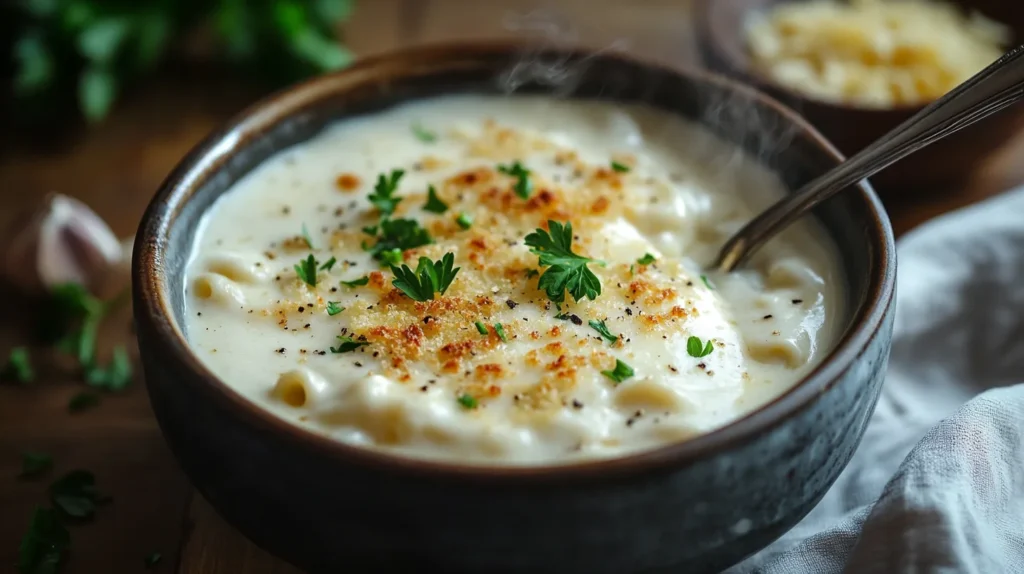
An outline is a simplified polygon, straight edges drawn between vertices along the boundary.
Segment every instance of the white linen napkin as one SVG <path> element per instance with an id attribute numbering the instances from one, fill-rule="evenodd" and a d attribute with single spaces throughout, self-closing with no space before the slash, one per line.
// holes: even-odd
<path id="1" fill-rule="evenodd" d="M 939 218 L 910 233 L 898 242 L 897 302 L 894 339 L 889 369 L 877 409 L 851 462 L 821 502 L 802 522 L 770 547 L 726 572 L 730 574 L 904 574 L 989 574 L 1024 573 L 1024 243 L 1024 188 Z"/>

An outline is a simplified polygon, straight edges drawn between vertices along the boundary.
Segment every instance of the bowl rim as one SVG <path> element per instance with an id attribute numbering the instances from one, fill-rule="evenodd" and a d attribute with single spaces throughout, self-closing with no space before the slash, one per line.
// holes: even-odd
<path id="1" fill-rule="evenodd" d="M 402 62 L 443 63 L 442 67 L 457 65 L 460 57 L 504 56 L 538 48 L 527 41 L 453 41 L 415 46 L 357 60 L 354 66 L 291 86 L 259 99 L 201 140 L 168 175 L 148 205 L 138 229 L 132 257 L 132 291 L 140 345 L 159 349 L 159 362 L 177 363 L 178 369 L 197 381 L 205 400 L 214 401 L 246 422 L 314 451 L 316 455 L 383 471 L 468 483 L 505 484 L 573 484 L 598 482 L 671 471 L 706 459 L 767 433 L 809 406 L 844 375 L 884 325 L 895 291 L 895 246 L 891 224 L 878 197 L 867 182 L 860 182 L 857 194 L 870 215 L 865 223 L 878 246 L 878 270 L 871 278 L 866 296 L 854 313 L 848 327 L 828 356 L 789 390 L 762 407 L 722 427 L 689 440 L 616 457 L 584 460 L 570 464 L 494 465 L 412 457 L 345 443 L 281 418 L 247 398 L 211 372 L 191 350 L 182 329 L 173 317 L 171 299 L 159 270 L 163 269 L 169 230 L 207 174 L 219 172 L 220 161 L 252 144 L 252 136 L 288 119 L 305 106 L 337 94 L 347 78 L 365 76 L 372 81 L 373 70 Z M 838 162 L 844 157 L 801 116 L 767 95 L 747 85 L 710 72 L 667 65 L 619 53 L 598 53 L 584 47 L 547 47 L 544 53 L 571 58 L 602 58 L 680 76 L 696 84 L 710 84 L 744 95 L 776 110 L 811 142 Z"/>
<path id="2" fill-rule="evenodd" d="M 712 11 L 721 9 L 722 2 L 714 0 L 693 0 L 692 13 L 697 32 L 696 41 L 704 44 L 717 55 L 728 62 L 731 73 L 741 76 L 741 80 L 762 88 L 775 91 L 798 101 L 802 104 L 810 104 L 837 112 L 848 112 L 866 114 L 909 116 L 922 110 L 935 100 L 930 100 L 917 104 L 905 104 L 889 107 L 873 107 L 860 104 L 826 100 L 797 90 L 773 79 L 754 66 L 744 65 L 744 60 L 737 55 L 722 38 L 719 30 L 710 24 Z M 783 0 L 772 4 L 800 2 L 808 2 L 813 0 Z M 743 37 L 742 20 L 736 30 L 738 36 Z M 743 11 L 742 19 L 756 10 L 748 8 Z"/>

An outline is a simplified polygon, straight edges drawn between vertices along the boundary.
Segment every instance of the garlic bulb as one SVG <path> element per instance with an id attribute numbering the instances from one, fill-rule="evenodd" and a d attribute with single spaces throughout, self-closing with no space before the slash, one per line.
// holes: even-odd
<path id="1" fill-rule="evenodd" d="M 21 225 L 16 222 L 6 241 L 1 244 L 6 251 L 3 263 L 4 278 L 29 293 L 41 292 L 57 285 L 71 282 L 81 284 L 94 293 L 101 294 L 111 285 L 121 281 L 112 281 L 111 273 L 126 277 L 125 252 L 130 259 L 130 249 L 124 250 L 121 242 L 106 223 L 84 203 L 73 198 L 58 194 L 50 194 Z"/>

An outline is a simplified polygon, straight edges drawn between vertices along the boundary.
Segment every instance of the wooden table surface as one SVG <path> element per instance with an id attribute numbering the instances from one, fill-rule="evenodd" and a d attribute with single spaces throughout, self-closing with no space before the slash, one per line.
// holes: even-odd
<path id="1" fill-rule="evenodd" d="M 0 564 L 13 564 L 34 505 L 45 503 L 46 480 L 17 481 L 22 450 L 51 452 L 56 460 L 55 474 L 79 467 L 94 471 L 101 489 L 114 497 L 113 503 L 100 509 L 94 522 L 72 528 L 72 551 L 64 572 L 85 574 L 142 572 L 144 556 L 157 550 L 165 556 L 157 571 L 194 574 L 284 574 L 296 571 L 264 554 L 223 523 L 192 490 L 163 443 L 140 380 L 125 394 L 107 397 L 97 409 L 74 415 L 67 413 L 67 401 L 82 385 L 55 365 L 41 365 L 41 382 L 29 389 L 0 384 Z M 123 236 L 131 236 L 146 205 L 161 180 L 190 147 L 215 126 L 260 95 L 213 71 L 166 69 L 120 103 L 109 121 L 88 132 L 80 130 L 65 145 L 45 152 L 23 148 L 6 137 L 0 163 L 0 230 L 11 224 L 16 212 L 41 193 L 57 191 L 84 199 Z M 380 53 L 400 46 L 451 39 L 529 36 L 545 42 L 573 42 L 595 47 L 614 46 L 666 62 L 691 65 L 695 62 L 688 6 L 686 0 L 567 0 L 562 2 L 518 0 L 362 0 L 346 30 L 348 45 L 359 55 Z M 934 216 L 998 193 L 1023 177 L 1024 138 L 1018 138 L 965 188 L 912 197 L 884 199 L 899 234 Z M 9 348 L 24 341 L 33 317 L 18 298 L 0 292 L 0 357 L 6 357 Z M 107 339 L 129 338 L 127 310 L 110 325 Z"/>

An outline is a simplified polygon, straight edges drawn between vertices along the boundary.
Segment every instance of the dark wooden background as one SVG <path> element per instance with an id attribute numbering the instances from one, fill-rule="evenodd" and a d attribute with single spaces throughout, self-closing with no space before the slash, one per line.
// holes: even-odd
<path id="1" fill-rule="evenodd" d="M 166 448 L 153 418 L 140 380 L 125 394 L 107 397 L 99 408 L 73 416 L 66 411 L 67 399 L 82 387 L 59 369 L 42 364 L 40 382 L 29 389 L 0 384 L 0 572 L 12 565 L 34 505 L 45 502 L 45 480 L 30 482 L 16 480 L 22 450 L 40 450 L 54 454 L 57 473 L 79 467 L 95 471 L 100 488 L 114 497 L 112 505 L 101 508 L 94 523 L 72 529 L 72 552 L 64 573 L 83 574 L 143 572 L 143 557 L 156 550 L 165 556 L 157 571 L 188 574 L 292 574 L 296 571 L 264 554 L 223 523 L 192 491 Z M 152 193 L 175 163 L 205 134 L 260 94 L 215 70 L 171 66 L 124 98 L 108 121 L 91 131 L 77 130 L 69 142 L 43 153 L 4 136 L 0 165 L 0 230 L 12 225 L 16 212 L 47 191 L 56 191 L 82 198 L 102 215 L 121 236 L 131 236 Z M 397 47 L 444 40 L 532 35 L 544 41 L 575 42 L 598 48 L 614 45 L 665 63 L 695 64 L 688 1 L 680 0 L 361 0 L 352 21 L 346 25 L 346 42 L 359 56 L 380 53 Z M 884 199 L 899 234 L 932 217 L 1002 191 L 1024 176 L 1024 138 L 1017 138 L 964 188 Z M 6 357 L 9 348 L 24 341 L 33 316 L 20 299 L 0 291 L 0 356 Z M 106 340 L 130 339 L 127 310 L 109 326 Z M 522 30 L 522 25 L 541 15 L 548 26 L 544 30 Z"/>

